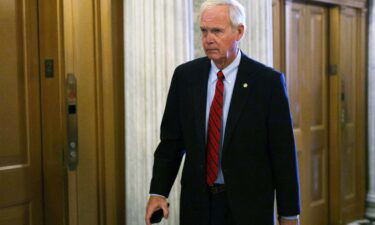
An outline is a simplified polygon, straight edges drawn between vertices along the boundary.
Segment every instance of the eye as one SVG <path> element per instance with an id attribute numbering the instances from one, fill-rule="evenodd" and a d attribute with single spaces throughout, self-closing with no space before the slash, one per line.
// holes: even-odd
<path id="1" fill-rule="evenodd" d="M 201 28 L 201 32 L 204 34 L 207 33 L 207 29 L 203 28 Z"/>
<path id="2" fill-rule="evenodd" d="M 223 32 L 220 30 L 222 29 L 215 28 L 211 30 L 213 31 L 212 32 L 216 34 Z"/>

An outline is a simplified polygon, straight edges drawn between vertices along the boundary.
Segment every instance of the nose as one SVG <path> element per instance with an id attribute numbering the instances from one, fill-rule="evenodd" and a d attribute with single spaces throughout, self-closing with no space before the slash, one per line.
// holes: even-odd
<path id="1" fill-rule="evenodd" d="M 212 44 L 214 42 L 214 38 L 212 33 L 210 32 L 209 31 L 206 35 L 205 39 L 207 44 Z"/>

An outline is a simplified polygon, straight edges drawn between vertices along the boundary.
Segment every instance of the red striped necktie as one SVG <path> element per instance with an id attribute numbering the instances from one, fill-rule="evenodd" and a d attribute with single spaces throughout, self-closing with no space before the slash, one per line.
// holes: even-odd
<path id="1" fill-rule="evenodd" d="M 222 123 L 223 101 L 224 85 L 223 81 L 224 79 L 224 75 L 221 70 L 217 74 L 218 79 L 217 79 L 214 98 L 211 104 L 210 112 L 209 117 L 207 135 L 207 178 L 207 185 L 212 186 L 216 180 L 218 176 L 218 172 L 219 154 L 221 134 Z"/>

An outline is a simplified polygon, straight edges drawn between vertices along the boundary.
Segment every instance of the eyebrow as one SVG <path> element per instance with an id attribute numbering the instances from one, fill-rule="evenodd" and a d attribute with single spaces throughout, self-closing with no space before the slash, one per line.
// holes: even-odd
<path id="1" fill-rule="evenodd" d="M 220 27 L 213 27 L 209 28 L 202 26 L 200 26 L 200 29 L 203 30 L 211 30 L 209 31 L 216 30 L 223 30 L 226 28 Z"/>

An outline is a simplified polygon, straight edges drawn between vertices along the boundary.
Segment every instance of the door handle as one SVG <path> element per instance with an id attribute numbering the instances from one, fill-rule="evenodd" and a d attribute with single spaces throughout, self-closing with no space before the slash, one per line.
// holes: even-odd
<path id="1" fill-rule="evenodd" d="M 78 153 L 78 135 L 77 112 L 77 81 L 74 74 L 68 74 L 66 81 L 66 92 L 67 114 L 67 137 L 68 157 L 67 155 L 68 161 L 68 167 L 70 171 L 76 170 L 78 163 L 79 156 Z"/>

